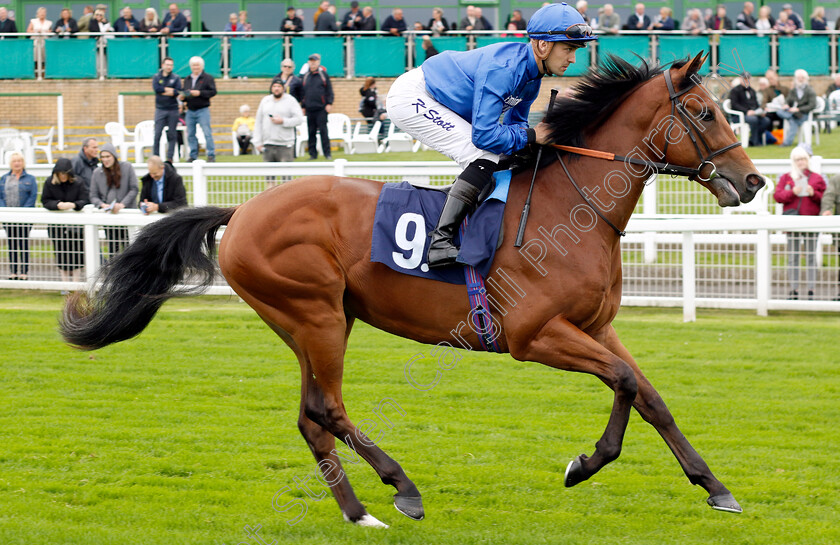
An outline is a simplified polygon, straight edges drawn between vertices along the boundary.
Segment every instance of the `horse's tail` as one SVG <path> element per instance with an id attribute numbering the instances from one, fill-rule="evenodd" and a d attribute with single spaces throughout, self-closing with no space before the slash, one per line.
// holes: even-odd
<path id="1" fill-rule="evenodd" d="M 60 322 L 60 331 L 67 343 L 86 350 L 96 349 L 137 336 L 148 324 L 165 301 L 175 295 L 201 293 L 212 283 L 216 269 L 214 257 L 216 231 L 230 220 L 236 208 L 201 207 L 176 212 L 143 228 L 136 240 L 121 253 L 114 257 L 103 267 L 91 292 L 74 294 L 66 303 Z M 174 288 L 186 278 L 198 287 L 184 290 Z"/>

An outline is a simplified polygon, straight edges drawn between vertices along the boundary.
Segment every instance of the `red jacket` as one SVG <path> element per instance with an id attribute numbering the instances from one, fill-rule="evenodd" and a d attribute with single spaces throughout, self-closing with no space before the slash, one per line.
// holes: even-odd
<path id="1" fill-rule="evenodd" d="M 813 196 L 803 197 L 798 197 L 792 191 L 795 185 L 789 173 L 786 173 L 781 176 L 775 189 L 774 196 L 776 202 L 784 204 L 784 210 L 795 209 L 799 206 L 799 215 L 819 215 L 821 202 L 823 194 L 826 188 L 826 183 L 821 175 L 805 170 L 804 174 L 808 176 L 808 184 L 813 188 L 814 192 Z"/>

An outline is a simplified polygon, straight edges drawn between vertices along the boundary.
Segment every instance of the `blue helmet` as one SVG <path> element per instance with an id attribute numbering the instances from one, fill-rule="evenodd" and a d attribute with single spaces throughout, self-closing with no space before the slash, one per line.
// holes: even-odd
<path id="1" fill-rule="evenodd" d="M 565 3 L 552 3 L 540 9 L 532 16 L 527 26 L 527 31 L 529 38 L 546 41 L 573 41 L 577 42 L 597 40 L 597 36 L 593 35 L 591 27 L 587 25 L 581 14 L 574 8 Z"/>

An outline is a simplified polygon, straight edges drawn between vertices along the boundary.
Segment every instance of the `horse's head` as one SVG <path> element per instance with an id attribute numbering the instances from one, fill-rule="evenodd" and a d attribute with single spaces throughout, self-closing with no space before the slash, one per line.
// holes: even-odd
<path id="1" fill-rule="evenodd" d="M 737 206 L 741 203 L 749 203 L 766 183 L 737 140 L 722 109 L 715 103 L 713 96 L 703 85 L 701 78 L 696 74 L 707 58 L 701 52 L 689 62 L 676 65 L 663 73 L 663 79 L 656 78 L 663 86 L 656 85 L 657 91 L 666 93 L 663 106 L 654 127 L 665 129 L 663 151 L 666 163 L 698 169 L 690 178 L 704 186 L 717 197 L 720 206 Z"/>

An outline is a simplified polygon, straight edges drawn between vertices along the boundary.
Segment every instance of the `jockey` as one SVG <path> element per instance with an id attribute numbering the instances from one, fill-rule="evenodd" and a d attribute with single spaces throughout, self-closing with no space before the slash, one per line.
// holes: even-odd
<path id="1" fill-rule="evenodd" d="M 532 143 L 546 144 L 550 131 L 543 122 L 530 129 L 527 124 L 529 108 L 538 95 L 543 75 L 562 75 L 575 59 L 576 50 L 585 46 L 587 41 L 597 39 L 578 11 L 565 3 L 547 5 L 536 12 L 527 25 L 530 43 L 500 43 L 465 52 L 446 51 L 428 59 L 421 66 L 402 75 L 392 84 L 387 97 L 387 111 L 393 123 L 421 142 L 456 161 L 463 170 L 449 192 L 431 242 L 426 261 L 431 269 L 455 264 L 459 250 L 452 242 L 461 221 L 475 208 L 480 193 L 491 181 L 502 154 L 511 154 Z"/>

